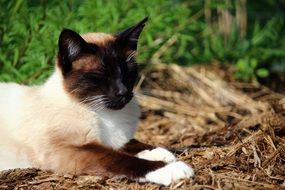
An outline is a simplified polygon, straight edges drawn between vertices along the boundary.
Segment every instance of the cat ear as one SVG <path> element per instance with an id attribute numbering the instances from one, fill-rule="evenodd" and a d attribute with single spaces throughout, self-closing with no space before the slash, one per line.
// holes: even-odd
<path id="1" fill-rule="evenodd" d="M 72 61 L 73 61 L 86 49 L 87 45 L 87 44 L 83 38 L 77 33 L 69 29 L 65 29 L 61 32 L 58 43 L 59 51 L 59 55 L 61 59 L 61 64 L 62 64 L 67 67 L 70 66 L 71 66 Z"/>
<path id="2" fill-rule="evenodd" d="M 135 25 L 131 27 L 130 27 L 123 31 L 117 34 L 117 38 L 119 39 L 120 43 L 121 43 L 127 47 L 128 49 L 132 50 L 136 50 L 137 48 L 137 42 L 142 31 L 145 25 L 145 24 L 148 19 L 148 17 L 145 17 L 145 18 Z"/>

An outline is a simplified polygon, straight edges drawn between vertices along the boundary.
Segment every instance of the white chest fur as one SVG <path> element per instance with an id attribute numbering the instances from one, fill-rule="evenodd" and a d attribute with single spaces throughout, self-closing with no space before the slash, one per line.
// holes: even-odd
<path id="1" fill-rule="evenodd" d="M 102 143 L 115 149 L 117 149 L 121 147 L 131 139 L 132 139 L 139 120 L 140 114 L 140 109 L 134 97 L 123 109 L 119 110 L 114 110 L 104 109 L 98 112 L 97 112 L 99 120 L 99 127 L 97 130 L 97 132 Z"/>

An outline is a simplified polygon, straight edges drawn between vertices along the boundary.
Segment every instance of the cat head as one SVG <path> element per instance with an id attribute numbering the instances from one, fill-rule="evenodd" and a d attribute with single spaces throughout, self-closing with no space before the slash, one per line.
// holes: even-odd
<path id="1" fill-rule="evenodd" d="M 98 109 L 104 107 L 115 110 L 123 108 L 133 97 L 133 88 L 138 74 L 138 70 L 135 58 L 138 40 L 147 19 L 147 17 L 135 25 L 117 34 L 93 33 L 86 34 L 81 36 L 77 33 L 69 29 L 65 29 L 61 32 L 58 43 L 59 50 L 57 63 L 62 73 L 63 79 L 64 87 L 69 94 L 80 102 L 87 104 L 93 108 Z"/>

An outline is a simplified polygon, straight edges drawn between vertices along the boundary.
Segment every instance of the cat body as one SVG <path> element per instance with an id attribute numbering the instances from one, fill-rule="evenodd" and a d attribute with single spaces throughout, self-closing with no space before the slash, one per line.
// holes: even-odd
<path id="1" fill-rule="evenodd" d="M 47 82 L 42 86 L 36 87 L 28 87 L 15 84 L 0 84 L 0 103 L 1 107 L 0 116 L 0 136 L 1 140 L 0 144 L 0 148 L 9 145 L 10 149 L 0 154 L 3 155 L 11 152 L 22 154 L 29 151 L 24 150 L 25 145 L 32 149 L 28 155 L 29 159 L 34 162 L 33 165 L 29 164 L 22 165 L 15 167 L 29 167 L 36 166 L 42 168 L 48 169 L 53 166 L 45 166 L 46 162 L 44 161 L 45 155 L 52 155 L 53 149 L 49 143 L 55 143 L 54 146 L 58 146 L 56 140 L 63 144 L 62 140 L 70 142 L 74 145 L 87 144 L 95 141 L 113 148 L 118 149 L 128 142 L 133 136 L 140 114 L 139 107 L 134 99 L 119 111 L 107 109 L 99 110 L 95 112 L 72 100 L 61 87 L 60 80 L 60 74 L 55 72 Z M 12 168 L 7 164 L 2 163 L 0 170 Z M 27 155 L 18 160 L 20 163 L 25 162 Z M 12 161 L 15 156 L 6 159 Z"/>
<path id="2" fill-rule="evenodd" d="M 30 87 L 12 83 L 0 83 L 0 170 L 18 168 L 34 167 L 62 173 L 87 174 L 94 174 L 108 176 L 125 176 L 135 180 L 146 181 L 167 185 L 180 179 L 193 176 L 193 170 L 183 162 L 177 161 L 172 153 L 162 148 L 156 148 L 136 141 L 133 137 L 140 115 L 140 111 L 132 92 L 137 74 L 137 69 L 134 58 L 138 38 L 146 20 L 146 19 L 117 35 L 98 33 L 89 33 L 81 36 L 70 30 L 64 30 L 59 39 L 59 52 L 54 73 L 50 77 L 43 85 Z"/>

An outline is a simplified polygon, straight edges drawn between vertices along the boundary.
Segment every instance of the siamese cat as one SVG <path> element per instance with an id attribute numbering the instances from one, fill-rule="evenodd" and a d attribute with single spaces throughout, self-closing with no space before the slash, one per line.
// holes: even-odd
<path id="1" fill-rule="evenodd" d="M 132 91 L 139 71 L 135 59 L 138 39 L 147 19 L 147 17 L 137 24 L 117 34 L 95 33 L 88 33 L 81 36 L 72 30 L 64 29 L 59 36 L 58 45 L 58 53 L 54 72 L 45 83 L 39 86 L 27 86 L 11 83 L 0 83 L 0 170 L 8 169 L 33 167 L 63 173 L 100 175 L 111 177 L 122 176 L 142 182 L 151 182 L 161 184 L 166 186 L 181 179 L 188 178 L 194 175 L 193 169 L 182 161 L 177 161 L 174 155 L 169 151 L 161 147 L 157 148 L 137 141 L 133 137 L 140 115 L 140 111 Z"/>

